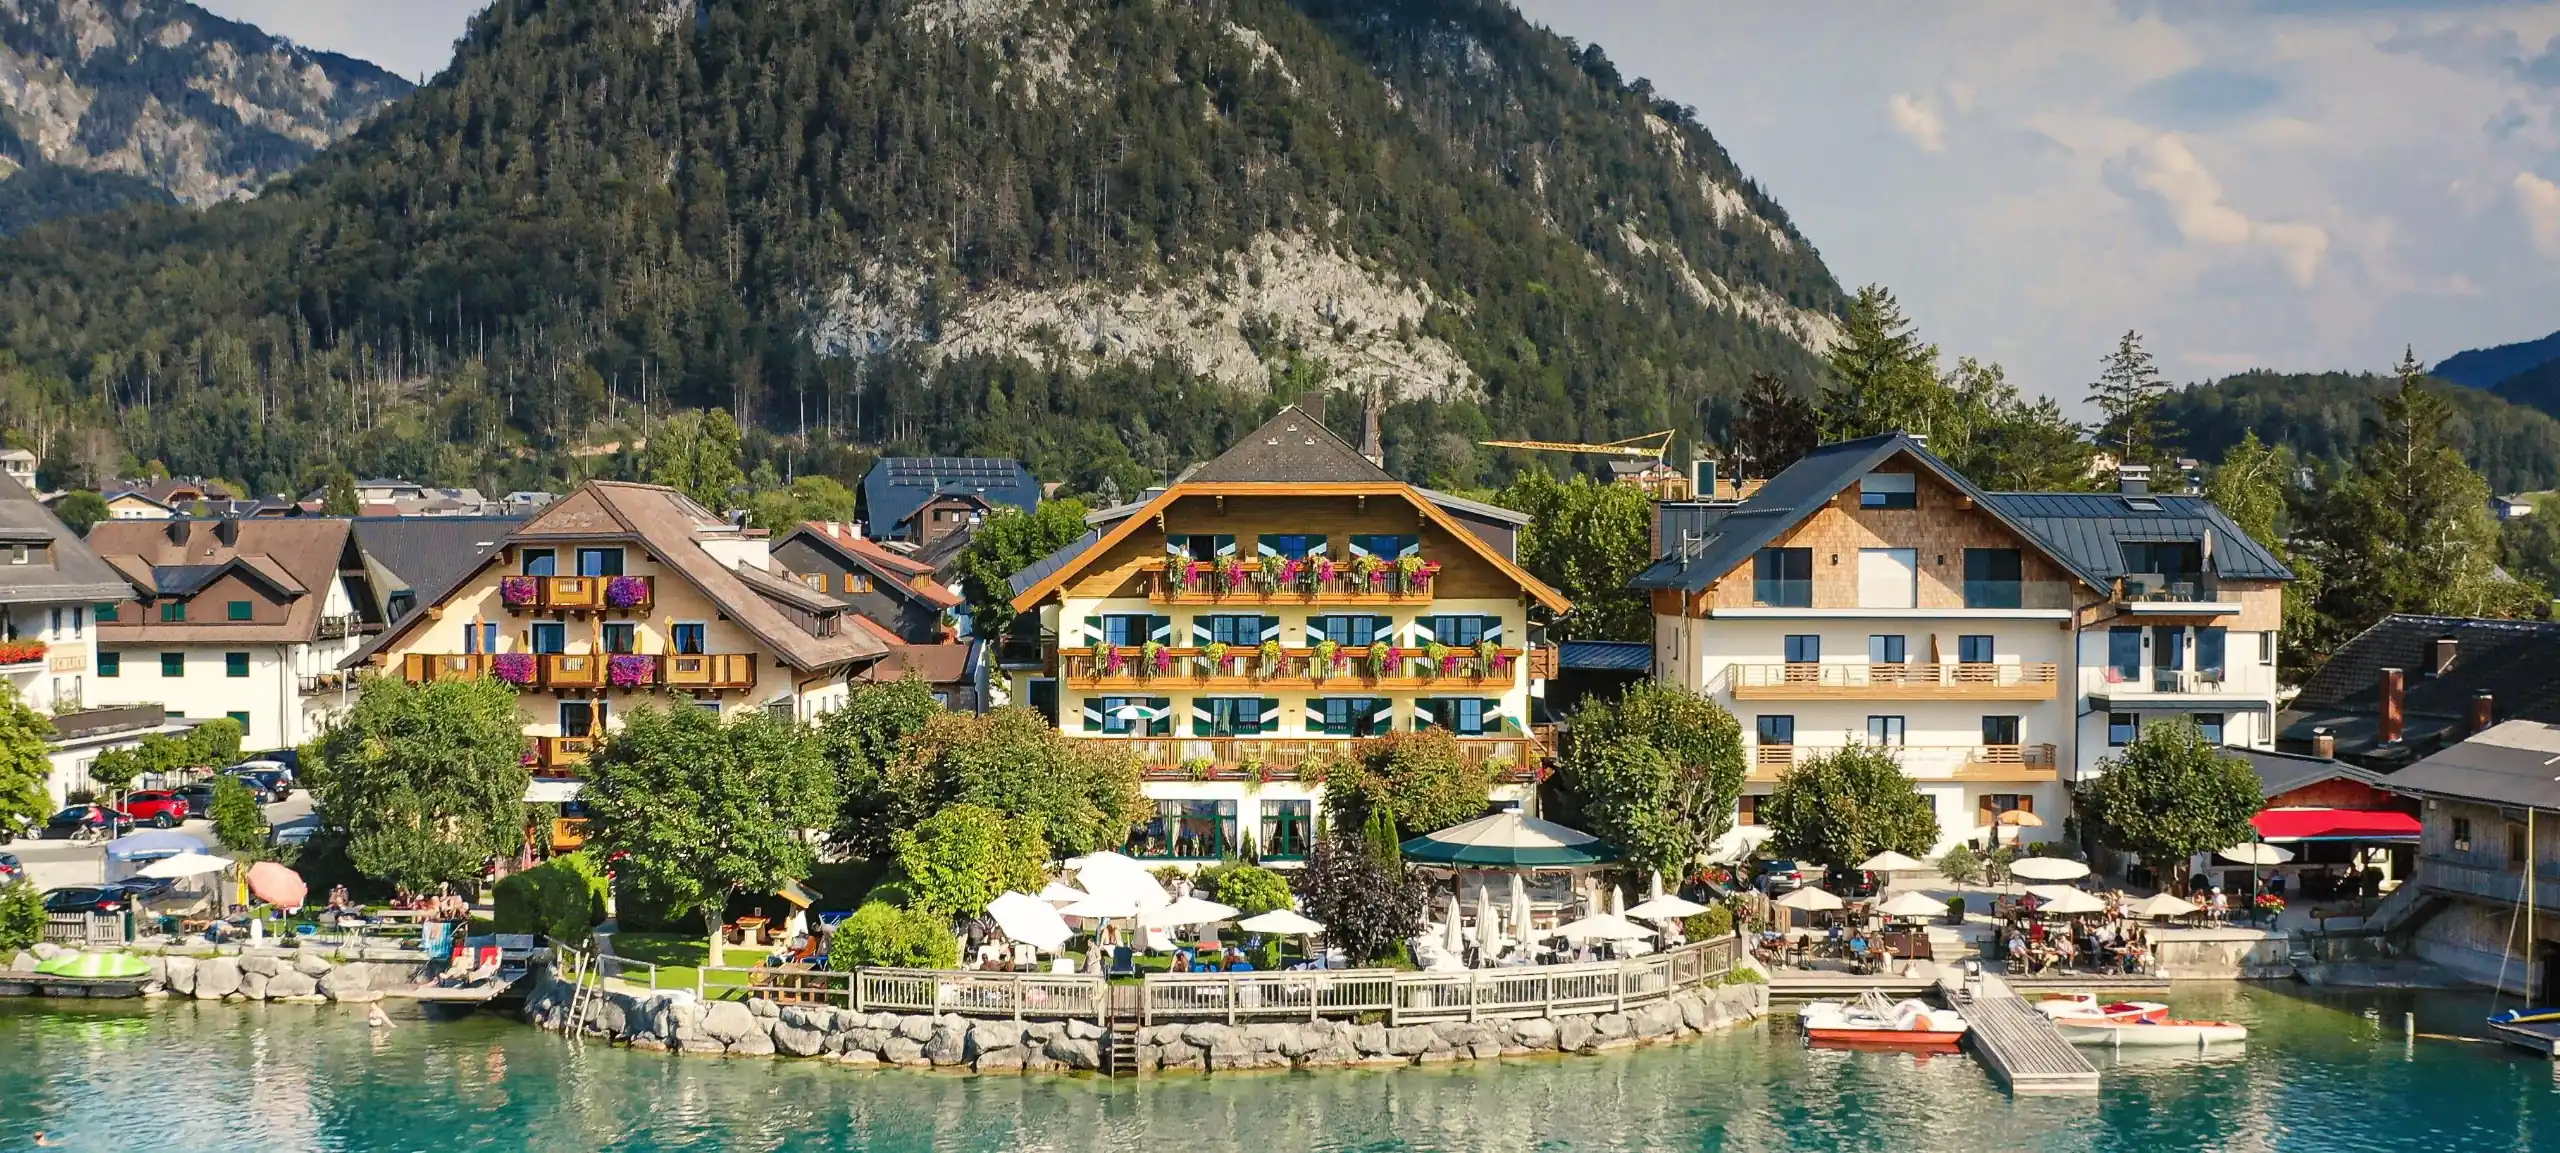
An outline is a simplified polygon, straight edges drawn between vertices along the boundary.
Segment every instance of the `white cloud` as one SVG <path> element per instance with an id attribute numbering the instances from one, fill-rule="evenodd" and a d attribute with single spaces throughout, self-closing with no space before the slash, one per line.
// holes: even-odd
<path id="1" fill-rule="evenodd" d="M 2560 258 L 2560 185 L 2531 172 L 2517 174 L 2513 182 L 2518 210 L 2523 216 L 2538 248 L 2546 254 Z"/>
<path id="2" fill-rule="evenodd" d="M 1923 150 L 1929 152 L 1944 151 L 1944 119 L 1931 108 L 1925 98 L 1917 98 L 1907 93 L 1896 93 L 1885 102 L 1888 116 L 1895 129 Z"/>
<path id="3" fill-rule="evenodd" d="M 2186 240 L 2219 248 L 2257 248 L 2267 250 L 2282 264 L 2294 285 L 2307 288 L 2317 276 L 2329 243 L 2327 231 L 2318 225 L 2299 222 L 2254 220 L 2227 202 L 2221 182 L 2195 155 L 2181 135 L 2167 132 L 2128 149 L 2116 162 L 2115 170 L 2120 181 L 2150 197 L 2163 209 L 2177 233 Z"/>

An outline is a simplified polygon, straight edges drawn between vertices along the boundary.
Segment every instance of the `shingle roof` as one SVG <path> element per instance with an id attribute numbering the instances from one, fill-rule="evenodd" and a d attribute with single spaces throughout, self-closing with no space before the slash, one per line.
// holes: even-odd
<path id="1" fill-rule="evenodd" d="M 2560 781 L 2555 781 L 2551 762 L 2560 755 L 2560 726 L 2532 721 L 2506 721 L 2390 774 L 2387 786 L 2396 791 L 2560 811 Z"/>
<path id="2" fill-rule="evenodd" d="M 238 641 L 280 643 L 314 640 L 330 587 L 348 553 L 352 523 L 344 518 L 304 517 L 206 520 L 107 520 L 92 527 L 89 544 L 114 566 L 157 595 L 185 596 L 215 576 L 198 570 L 244 565 L 288 593 L 287 619 L 279 623 L 166 623 L 151 619 L 99 624 L 100 639 L 125 643 Z M 369 610 L 359 594 L 358 612 Z"/>
<path id="3" fill-rule="evenodd" d="M 2333 759 L 2235 746 L 2229 746 L 2220 751 L 2248 761 L 2261 782 L 2263 797 L 2271 798 L 2320 781 L 2336 778 L 2347 779 L 2382 788 L 2388 779 L 2384 775 Z"/>
<path id="4" fill-rule="evenodd" d="M 2292 702 L 2293 711 L 2371 713 L 2377 709 L 2381 669 L 2395 667 L 2404 670 L 2403 708 L 2409 716 L 2467 717 L 2474 694 L 2486 691 L 2493 697 L 2496 716 L 2560 723 L 2560 638 L 2560 622 L 2509 621 L 2396 614 L 2383 619 L 2337 649 Z M 2452 664 L 2441 674 L 2433 672 L 2435 640 L 2452 636 L 2455 646 Z"/>
<path id="5" fill-rule="evenodd" d="M 1013 575 L 1010 580 L 1011 591 L 1018 597 L 1045 578 L 1070 565 L 1100 542 L 1109 527 L 1105 526 L 1089 531 L 1080 537 Z"/>
<path id="6" fill-rule="evenodd" d="M 0 539 L 48 543 L 51 564 L 0 565 L 0 603 L 90 602 L 122 599 L 128 592 L 126 584 L 92 547 L 73 534 L 15 478 L 0 472 Z"/>
<path id="7" fill-rule="evenodd" d="M 953 609 L 963 600 L 934 579 L 934 568 L 924 561 L 894 552 L 856 533 L 850 525 L 806 521 L 775 542 L 775 548 L 793 539 L 804 538 L 837 554 L 840 558 L 868 569 L 885 584 L 939 609 Z"/>
<path id="8" fill-rule="evenodd" d="M 867 522 L 876 533 L 902 523 L 933 496 L 942 493 L 966 493 L 978 496 L 995 506 L 1010 506 L 1029 511 L 1037 505 L 1041 495 L 1039 482 L 1020 461 L 997 458 L 932 457 L 885 457 L 878 460 L 864 478 L 862 488 Z"/>
<path id="9" fill-rule="evenodd" d="M 1623 672 L 1645 672 L 1651 669 L 1652 647 L 1644 642 L 1593 641 L 1564 641 L 1559 644 L 1559 668 L 1567 670 Z"/>
<path id="10" fill-rule="evenodd" d="M 1196 467 L 1183 478 L 1184 483 L 1396 483 L 1393 477 L 1358 453 L 1356 449 L 1326 428 L 1318 418 L 1294 404 L 1288 405 L 1219 456 Z"/>
<path id="11" fill-rule="evenodd" d="M 474 569 L 525 521 L 520 517 L 378 517 L 356 519 L 354 531 L 359 549 L 386 579 L 384 594 L 406 590 L 422 596 L 447 585 Z"/>
<path id="12" fill-rule="evenodd" d="M 1989 494 L 1992 504 L 2020 523 L 2078 569 L 2111 580 L 2126 574 L 2121 545 L 2126 542 L 2210 541 L 2211 570 L 2223 577 L 2258 580 L 2292 580 L 2293 573 L 2206 497 L 2171 494 L 2153 494 L 2131 497 L 2110 493 L 2032 493 L 2006 492 Z"/>

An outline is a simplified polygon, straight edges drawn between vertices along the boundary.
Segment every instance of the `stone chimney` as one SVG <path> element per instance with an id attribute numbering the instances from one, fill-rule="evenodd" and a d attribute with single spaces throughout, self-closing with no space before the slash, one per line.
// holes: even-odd
<path id="1" fill-rule="evenodd" d="M 2455 636 L 2449 634 L 2435 638 L 2432 648 L 2433 667 L 2431 676 L 2441 677 L 2448 672 L 2456 657 L 2458 641 Z"/>
<path id="2" fill-rule="evenodd" d="M 1384 401 L 1381 394 L 1374 390 L 1368 394 L 1364 407 L 1364 429 L 1360 449 L 1361 455 L 1374 465 L 1383 468 L 1384 462 L 1381 425 Z"/>
<path id="3" fill-rule="evenodd" d="M 2478 691 L 2471 697 L 2469 719 L 2470 733 L 2475 734 L 2486 731 L 2495 724 L 2493 695 L 2487 691 Z"/>
<path id="4" fill-rule="evenodd" d="M 1324 390 L 1317 389 L 1300 395 L 1294 402 L 1298 408 L 1319 425 L 1326 424 L 1326 396 Z"/>
<path id="5" fill-rule="evenodd" d="M 2148 495 L 2150 489 L 2151 469 L 2148 465 L 2127 464 L 2119 466 L 2118 473 L 2120 494 L 2130 496 Z"/>
<path id="6" fill-rule="evenodd" d="M 2404 672 L 2398 668 L 2385 668 L 2380 671 L 2379 686 L 2377 741 L 2383 744 L 2397 743 L 2403 736 Z"/>
<path id="7" fill-rule="evenodd" d="M 2332 760 L 2336 759 L 2336 738 L 2333 732 L 2324 726 L 2313 729 L 2312 740 L 2312 753 L 2319 758 Z"/>

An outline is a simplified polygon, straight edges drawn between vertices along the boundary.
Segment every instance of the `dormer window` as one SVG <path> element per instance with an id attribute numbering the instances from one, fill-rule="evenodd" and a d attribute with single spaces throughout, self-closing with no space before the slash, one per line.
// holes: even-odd
<path id="1" fill-rule="evenodd" d="M 1860 504 L 1862 508 L 1879 509 L 1910 509 L 1916 507 L 1916 475 L 1909 473 L 1879 473 L 1868 474 L 1861 482 Z"/>

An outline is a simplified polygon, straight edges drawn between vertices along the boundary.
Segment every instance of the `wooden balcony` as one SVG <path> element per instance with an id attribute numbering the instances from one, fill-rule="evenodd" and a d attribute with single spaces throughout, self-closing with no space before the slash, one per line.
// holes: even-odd
<path id="1" fill-rule="evenodd" d="M 542 654 L 540 658 L 540 684 L 551 689 L 603 689 L 607 682 L 607 657 L 602 654 Z"/>
<path id="2" fill-rule="evenodd" d="M 596 749 L 596 739 L 592 736 L 547 736 L 533 738 L 533 768 L 539 775 L 552 775 L 583 766 Z"/>
<path id="3" fill-rule="evenodd" d="M 1909 700 L 1954 699 L 1990 701 L 2044 701 L 2056 698 L 2059 686 L 2058 667 L 2052 663 L 1943 663 L 1909 662 L 1886 664 L 1854 663 L 1733 664 L 1726 679 L 1735 700 Z"/>
<path id="4" fill-rule="evenodd" d="M 471 679 L 489 675 L 493 658 L 488 654 L 425 654 L 411 653 L 402 657 L 402 678 L 409 683 L 420 684 L 443 680 Z"/>
<path id="5" fill-rule="evenodd" d="M 1361 738 L 1311 737 L 1077 737 L 1092 744 L 1137 756 L 1146 780 L 1246 781 L 1323 780 L 1323 765 L 1352 755 Z M 1537 726 L 1527 735 L 1460 737 L 1456 741 L 1469 765 L 1494 765 L 1499 771 L 1499 779 L 1513 783 L 1534 780 L 1553 745 L 1553 726 Z"/>
<path id="6" fill-rule="evenodd" d="M 671 688 L 722 690 L 753 688 L 757 679 L 755 654 L 690 654 L 662 656 L 665 684 Z"/>
<path id="7" fill-rule="evenodd" d="M 2058 755 L 2054 744 L 1978 746 L 1889 746 L 1907 774 L 1917 780 L 2004 783 L 2048 782 L 2058 780 Z M 1794 765 L 1838 751 L 1834 746 L 1756 745 L 1746 776 L 1749 782 L 1772 783 Z"/>
<path id="8" fill-rule="evenodd" d="M 501 600 L 509 609 L 519 611 L 590 612 L 646 612 L 654 606 L 654 578 L 645 576 L 519 576 L 501 578 Z"/>
<path id="9" fill-rule="evenodd" d="M 586 830 L 588 822 L 586 818 L 554 818 L 551 827 L 551 847 L 554 852 L 569 852 L 582 847 L 586 841 Z"/>
<path id="10" fill-rule="evenodd" d="M 1348 561 L 1336 562 L 1333 580 L 1319 580 L 1311 573 L 1285 580 L 1275 571 L 1268 583 L 1261 578 L 1261 561 L 1245 559 L 1233 581 L 1222 579 L 1211 565 L 1194 578 L 1188 563 L 1161 559 L 1142 566 L 1150 603 L 1165 605 L 1211 606 L 1228 605 L 1420 605 L 1432 603 L 1438 566 L 1427 565 L 1422 573 L 1408 577 L 1388 568 L 1365 579 L 1354 573 Z"/>
<path id="11" fill-rule="evenodd" d="M 1444 662 L 1433 662 L 1422 650 L 1406 648 L 1390 659 L 1384 672 L 1373 672 L 1367 649 L 1344 648 L 1327 663 L 1311 648 L 1284 648 L 1268 666 L 1257 649 L 1235 648 L 1214 663 L 1203 648 L 1165 647 L 1160 665 L 1135 648 L 1119 649 L 1117 672 L 1092 649 L 1068 650 L 1060 655 L 1062 674 L 1070 688 L 1104 690 L 1279 690 L 1505 692 L 1517 683 L 1521 662 L 1528 659 L 1533 677 L 1541 659 L 1552 671 L 1556 650 L 1546 645 L 1534 650 L 1500 649 L 1489 666 L 1475 649 L 1455 649 Z"/>

